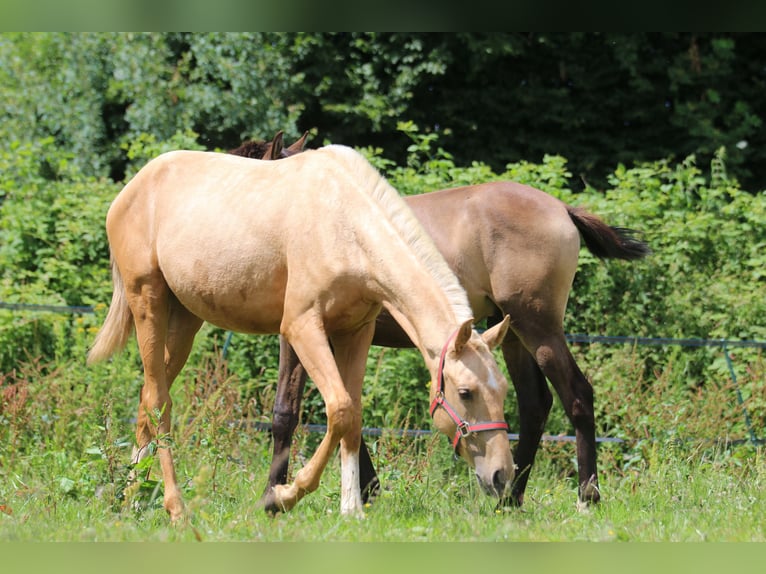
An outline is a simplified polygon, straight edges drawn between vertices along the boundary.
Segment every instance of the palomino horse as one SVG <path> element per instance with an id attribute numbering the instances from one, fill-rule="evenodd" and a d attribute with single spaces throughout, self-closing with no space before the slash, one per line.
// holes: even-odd
<path id="1" fill-rule="evenodd" d="M 579 481 L 578 500 L 581 504 L 600 500 L 597 476 L 593 388 L 579 368 L 566 343 L 563 326 L 565 308 L 578 263 L 581 234 L 586 246 L 598 257 L 632 260 L 646 256 L 651 250 L 630 229 L 610 227 L 594 214 L 568 205 L 538 189 L 512 182 L 494 182 L 433 192 L 405 198 L 467 292 L 474 317 L 494 325 L 504 314 L 511 317 L 510 331 L 502 343 L 502 350 L 517 396 L 520 423 L 518 444 L 514 457 L 519 469 L 509 497 L 500 504 L 520 506 L 552 403 L 546 377 L 551 381 L 575 430 Z M 274 452 L 265 498 L 273 486 L 287 481 L 290 442 L 298 420 L 306 374 L 291 347 L 281 339 L 279 381 L 273 416 Z M 372 344 L 393 347 L 410 347 L 413 343 L 385 310 L 378 318 Z M 379 488 L 378 479 L 363 440 L 360 452 L 360 477 L 364 500 Z"/>
<path id="2" fill-rule="evenodd" d="M 358 459 L 361 436 L 361 387 L 377 314 L 385 307 L 419 349 L 432 378 L 431 393 L 434 426 L 455 439 L 455 450 L 474 468 L 482 489 L 500 498 L 506 496 L 514 477 L 514 466 L 502 411 L 508 386 L 491 352 L 508 331 L 509 317 L 480 335 L 472 329 L 471 309 L 465 291 L 401 197 L 359 153 L 343 146 L 329 146 L 276 161 L 261 161 L 225 154 L 195 151 L 176 151 L 162 154 L 143 167 L 116 197 L 107 214 L 106 227 L 111 251 L 114 292 L 106 320 L 89 353 L 89 362 L 106 358 L 125 345 L 134 327 L 145 373 L 137 419 L 135 461 L 145 457 L 149 443 L 155 440 L 164 482 L 164 506 L 174 521 L 185 513 L 167 438 L 171 428 L 170 387 L 189 355 L 194 337 L 204 320 L 228 330 L 250 333 L 280 333 L 291 345 L 324 398 L 328 429 L 314 454 L 289 485 L 276 485 L 268 503 L 282 510 L 290 509 L 307 493 L 314 490 L 335 447 L 341 446 L 341 513 L 362 513 Z"/>

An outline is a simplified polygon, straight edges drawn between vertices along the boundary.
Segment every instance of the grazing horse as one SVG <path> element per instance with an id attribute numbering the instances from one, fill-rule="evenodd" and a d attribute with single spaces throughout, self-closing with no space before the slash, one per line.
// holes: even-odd
<path id="1" fill-rule="evenodd" d="M 517 395 L 520 425 L 518 445 L 514 455 L 518 470 L 511 492 L 501 505 L 520 506 L 553 400 L 545 378 L 551 381 L 575 430 L 579 485 L 578 503 L 599 502 L 593 390 L 567 346 L 563 326 L 566 304 L 578 263 L 581 235 L 588 249 L 598 257 L 632 260 L 646 256 L 651 250 L 631 229 L 611 227 L 590 212 L 570 206 L 539 189 L 507 181 L 448 189 L 404 198 L 466 289 L 473 315 L 478 321 L 487 318 L 490 326 L 506 314 L 511 317 L 510 331 L 500 346 Z M 266 493 L 287 480 L 290 441 L 298 420 L 306 374 L 292 348 L 281 339 L 278 389 L 273 412 L 274 451 Z M 411 347 L 413 343 L 385 310 L 378 317 L 372 344 L 391 347 Z M 363 440 L 360 452 L 360 478 L 364 500 L 376 492 L 380 485 Z"/>
<path id="2" fill-rule="evenodd" d="M 482 489 L 502 500 L 514 480 L 514 466 L 502 409 L 508 386 L 491 352 L 508 331 L 509 317 L 480 335 L 472 327 L 471 309 L 464 289 L 402 198 L 360 154 L 344 146 L 329 146 L 276 161 L 262 161 L 213 152 L 173 151 L 154 158 L 128 182 L 107 211 L 106 226 L 111 252 L 114 289 L 107 317 L 88 355 L 89 363 L 104 359 L 124 346 L 134 328 L 145 373 L 137 419 L 134 463 L 145 457 L 151 442 L 155 441 L 164 483 L 164 506 L 173 521 L 185 515 L 168 438 L 171 428 L 171 385 L 187 359 L 196 333 L 205 320 L 227 330 L 249 333 L 280 333 L 293 348 L 322 395 L 326 407 L 327 431 L 312 457 L 289 485 L 275 485 L 265 503 L 269 509 L 288 510 L 316 486 L 336 446 L 341 446 L 341 513 L 362 514 L 358 455 L 361 436 L 361 387 L 377 314 L 385 307 L 420 351 L 431 376 L 431 411 L 436 429 L 452 437 L 455 451 L 473 466 Z"/>

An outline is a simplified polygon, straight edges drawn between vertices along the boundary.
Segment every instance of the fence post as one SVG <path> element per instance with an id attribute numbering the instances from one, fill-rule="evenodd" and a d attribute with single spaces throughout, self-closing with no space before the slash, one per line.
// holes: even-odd
<path id="1" fill-rule="evenodd" d="M 729 372 L 735 388 L 738 403 L 743 410 L 746 426 L 751 442 L 754 446 L 758 444 L 750 419 L 749 412 L 746 407 L 737 379 L 732 360 L 729 353 L 726 340 L 722 340 L 722 346 Z"/>

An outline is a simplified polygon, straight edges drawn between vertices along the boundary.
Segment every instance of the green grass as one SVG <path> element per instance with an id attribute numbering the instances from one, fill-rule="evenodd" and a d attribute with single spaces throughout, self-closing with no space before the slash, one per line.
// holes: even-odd
<path id="1" fill-rule="evenodd" d="M 76 366 L 57 369 L 32 364 L 19 369 L 0 389 L 0 541 L 326 541 L 349 542 L 556 541 L 766 541 L 766 463 L 761 447 L 716 444 L 711 438 L 723 433 L 740 413 L 736 404 L 722 413 L 733 392 L 727 385 L 709 385 L 686 399 L 673 394 L 672 380 L 660 373 L 651 385 L 631 384 L 632 373 L 596 397 L 603 411 L 619 414 L 621 428 L 604 431 L 624 437 L 648 437 L 620 444 L 604 443 L 599 446 L 600 485 L 604 502 L 581 512 L 576 505 L 575 446 L 568 442 L 543 442 L 522 509 L 496 514 L 493 501 L 482 493 L 466 463 L 454 460 L 446 438 L 437 435 L 415 439 L 390 436 L 369 438 L 383 486 L 382 493 L 360 519 L 340 516 L 339 457 L 332 459 L 317 491 L 308 495 L 291 512 L 271 518 L 257 505 L 267 477 L 271 445 L 268 433 L 232 427 L 230 421 L 263 416 L 252 412 L 239 384 L 220 364 L 190 369 L 174 388 L 174 455 L 190 518 L 187 523 L 173 526 L 162 508 L 156 464 L 139 497 L 141 504 L 126 503 L 123 495 L 132 443 L 132 423 L 141 379 L 133 356 L 85 370 Z M 292 473 L 312 454 L 320 436 L 299 431 L 293 446 Z M 631 400 L 625 401 L 621 388 L 630 388 Z M 562 416 L 554 410 L 551 425 Z"/>
<path id="2" fill-rule="evenodd" d="M 122 503 L 118 485 L 97 479 L 84 483 L 84 475 L 106 478 L 101 461 L 83 461 L 80 453 L 36 451 L 18 459 L 14 469 L 2 469 L 0 541 L 347 541 L 352 542 L 457 541 L 764 541 L 766 520 L 766 472 L 761 452 L 744 446 L 733 450 L 693 448 L 676 444 L 650 446 L 650 459 L 625 474 L 606 468 L 600 477 L 604 502 L 583 512 L 575 507 L 575 483 L 556 467 L 556 452 L 566 447 L 544 447 L 531 480 L 523 509 L 497 514 L 491 500 L 481 493 L 463 461 L 452 461 L 447 444 L 439 438 L 420 440 L 418 445 L 396 444 L 393 450 L 408 446 L 409 452 L 393 456 L 393 462 L 378 460 L 384 490 L 361 520 L 339 516 L 339 465 L 337 457 L 325 473 L 319 490 L 307 496 L 291 512 L 270 518 L 256 505 L 266 479 L 268 460 L 268 434 L 244 433 L 234 441 L 239 452 L 222 457 L 203 447 L 179 447 L 176 453 L 190 517 L 187 525 L 171 526 L 158 498 L 145 497 L 142 510 Z M 397 439 L 397 443 L 412 443 L 413 439 Z"/>

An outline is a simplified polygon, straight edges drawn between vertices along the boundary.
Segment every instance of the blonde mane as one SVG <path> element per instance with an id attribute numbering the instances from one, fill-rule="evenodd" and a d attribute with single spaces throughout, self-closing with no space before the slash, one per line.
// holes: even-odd
<path id="1" fill-rule="evenodd" d="M 426 268 L 445 294 L 456 315 L 457 321 L 461 323 L 474 317 L 465 291 L 441 255 L 430 237 L 396 190 L 387 181 L 362 155 L 351 148 L 339 145 L 330 145 L 318 149 L 332 152 L 336 158 L 342 160 L 349 171 L 363 184 L 359 188 L 366 192 L 378 202 L 392 225 L 399 233 Z"/>

